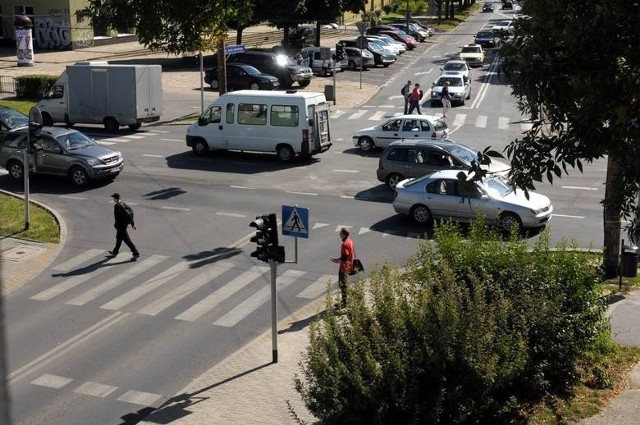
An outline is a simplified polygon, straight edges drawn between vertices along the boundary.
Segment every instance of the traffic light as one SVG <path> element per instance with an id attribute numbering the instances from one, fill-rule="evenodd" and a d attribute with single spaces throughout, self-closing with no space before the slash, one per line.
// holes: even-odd
<path id="1" fill-rule="evenodd" d="M 28 128 L 29 136 L 28 141 L 29 139 L 29 143 L 28 152 L 31 154 L 35 153 L 43 149 L 38 143 L 40 136 L 40 131 L 44 125 L 30 122 Z"/>
<path id="2" fill-rule="evenodd" d="M 256 216 L 256 219 L 250 223 L 250 227 L 256 228 L 256 234 L 249 240 L 257 244 L 256 250 L 249 255 L 254 257 L 261 261 L 268 262 L 269 260 L 269 233 L 268 229 L 269 223 L 269 216 L 265 215 Z"/>
<path id="3" fill-rule="evenodd" d="M 336 57 L 337 61 L 341 61 L 345 59 L 346 55 L 344 47 L 345 46 L 341 43 L 337 43 L 336 46 Z"/>
<path id="4" fill-rule="evenodd" d="M 254 257 L 261 261 L 268 262 L 272 260 L 283 264 L 285 260 L 285 251 L 284 247 L 278 245 L 278 238 L 277 217 L 275 213 L 267 215 L 258 215 L 255 220 L 250 223 L 250 227 L 256 228 L 256 234 L 249 240 L 257 244 L 256 250 L 249 255 Z"/>

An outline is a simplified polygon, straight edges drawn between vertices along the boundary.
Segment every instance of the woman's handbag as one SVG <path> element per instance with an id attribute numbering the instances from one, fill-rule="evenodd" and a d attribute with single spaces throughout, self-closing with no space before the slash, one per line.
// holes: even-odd
<path id="1" fill-rule="evenodd" d="M 364 267 L 362 263 L 359 259 L 355 258 L 353 262 L 353 267 L 351 272 L 350 275 L 354 275 L 358 273 L 360 273 L 364 271 Z"/>

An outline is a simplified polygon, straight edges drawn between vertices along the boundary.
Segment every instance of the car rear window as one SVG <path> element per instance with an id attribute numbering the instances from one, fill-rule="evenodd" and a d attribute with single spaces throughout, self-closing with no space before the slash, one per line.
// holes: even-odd
<path id="1" fill-rule="evenodd" d="M 392 161 L 399 161 L 406 162 L 408 159 L 408 150 L 405 148 L 392 148 L 389 152 L 387 156 L 387 160 Z"/>
<path id="2" fill-rule="evenodd" d="M 433 122 L 433 123 L 435 131 L 442 131 L 448 128 L 448 127 L 445 121 L 441 119 L 439 119 Z"/>

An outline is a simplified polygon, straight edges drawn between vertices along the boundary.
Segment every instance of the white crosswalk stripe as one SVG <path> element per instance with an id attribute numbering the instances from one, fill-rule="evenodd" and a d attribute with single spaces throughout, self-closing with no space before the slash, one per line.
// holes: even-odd
<path id="1" fill-rule="evenodd" d="M 365 110 L 359 110 L 359 111 L 354 113 L 350 115 L 347 119 L 351 120 L 363 118 L 362 117 L 369 111 Z"/>
<path id="2" fill-rule="evenodd" d="M 96 256 L 100 254 L 105 254 L 105 250 L 92 249 L 88 249 L 81 254 L 74 257 L 65 262 L 52 267 L 52 269 L 57 271 L 66 272 L 75 268 L 81 264 Z"/>
<path id="3" fill-rule="evenodd" d="M 337 281 L 337 275 L 332 275 L 326 274 L 323 275 L 296 295 L 296 297 L 306 299 L 314 299 L 323 294 L 327 289 L 328 285 L 330 282 L 335 284 Z"/>
<path id="4" fill-rule="evenodd" d="M 185 321 L 194 321 L 198 319 L 203 315 L 212 310 L 222 302 L 258 278 L 270 268 L 259 266 L 255 266 L 224 285 L 219 289 L 174 318 Z"/>
<path id="5" fill-rule="evenodd" d="M 270 300 L 271 294 L 271 289 L 269 285 L 263 287 L 257 292 L 239 304 L 233 309 L 221 317 L 212 324 L 224 327 L 232 327 L 238 323 L 252 312 L 256 310 L 262 305 Z M 277 288 L 280 290 L 284 289 L 305 273 L 297 270 L 288 270 L 277 278 Z"/>
<path id="6" fill-rule="evenodd" d="M 447 120 L 451 127 L 473 126 L 476 128 L 486 128 L 504 130 L 510 130 L 512 122 L 519 122 L 521 118 L 512 118 L 500 116 L 493 116 L 481 115 L 468 117 L 467 113 L 456 112 L 452 110 L 449 114 Z M 399 107 L 388 105 L 379 105 L 372 109 L 360 109 L 353 111 L 336 109 L 331 114 L 331 119 L 347 119 L 352 120 L 362 119 L 379 122 L 395 116 L 402 115 L 400 111 L 394 112 L 388 110 Z M 531 123 L 521 123 L 520 126 L 523 131 L 528 131 L 531 127 Z M 425 115 L 434 115 L 439 116 L 439 109 L 436 114 L 427 111 Z M 458 112 L 465 108 L 457 108 Z"/>
<path id="7" fill-rule="evenodd" d="M 76 297 L 66 302 L 66 304 L 75 305 L 83 305 L 91 301 L 126 282 L 131 278 L 148 269 L 158 264 L 167 258 L 164 256 L 154 255 L 138 263 L 132 267 L 120 272 L 116 275 Z"/>

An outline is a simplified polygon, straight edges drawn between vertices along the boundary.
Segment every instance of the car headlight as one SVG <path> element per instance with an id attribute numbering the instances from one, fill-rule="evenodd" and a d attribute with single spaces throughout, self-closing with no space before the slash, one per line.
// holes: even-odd
<path id="1" fill-rule="evenodd" d="M 545 211 L 546 209 L 544 206 L 543 208 L 535 209 L 530 209 L 531 212 L 535 215 L 537 215 Z"/>
<path id="2" fill-rule="evenodd" d="M 94 166 L 102 164 L 102 161 L 97 158 L 90 158 L 85 161 L 89 164 L 89 165 Z"/>

